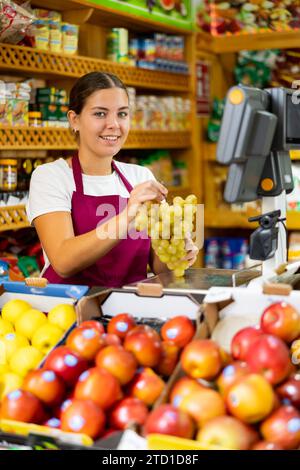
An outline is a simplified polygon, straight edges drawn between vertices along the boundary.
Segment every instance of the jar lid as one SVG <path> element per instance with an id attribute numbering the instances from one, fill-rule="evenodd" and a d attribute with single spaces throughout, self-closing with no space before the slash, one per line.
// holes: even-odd
<path id="1" fill-rule="evenodd" d="M 17 165 L 17 160 L 13 159 L 4 159 L 0 158 L 0 165 Z"/>
<path id="2" fill-rule="evenodd" d="M 41 118 L 42 114 L 40 111 L 30 111 L 28 114 L 29 118 Z"/>

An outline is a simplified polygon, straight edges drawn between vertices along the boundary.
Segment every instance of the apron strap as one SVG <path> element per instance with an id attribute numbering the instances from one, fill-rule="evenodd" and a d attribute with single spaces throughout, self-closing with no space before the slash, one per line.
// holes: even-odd
<path id="1" fill-rule="evenodd" d="M 72 164 L 73 176 L 75 183 L 76 188 L 76 192 L 83 195 L 83 185 L 82 172 L 80 163 L 78 153 L 72 157 Z M 114 170 L 115 170 L 129 193 L 131 192 L 133 188 L 132 186 L 118 168 L 115 162 L 112 159 L 112 166 Z"/>
<path id="2" fill-rule="evenodd" d="M 72 163 L 73 177 L 75 182 L 76 190 L 77 193 L 83 195 L 83 185 L 82 174 L 78 153 L 76 153 L 72 158 Z"/>
<path id="3" fill-rule="evenodd" d="M 112 166 L 113 168 L 117 173 L 124 185 L 128 192 L 131 193 L 131 192 L 133 188 L 132 186 L 126 178 L 121 172 L 118 168 L 114 160 L 112 160 Z"/>

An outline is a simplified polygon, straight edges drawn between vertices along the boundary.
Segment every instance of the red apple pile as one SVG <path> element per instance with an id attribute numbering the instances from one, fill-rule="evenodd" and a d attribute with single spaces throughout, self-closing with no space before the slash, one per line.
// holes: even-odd
<path id="1" fill-rule="evenodd" d="M 178 362 L 181 349 L 188 344 L 195 334 L 194 322 L 183 316 L 175 317 L 165 323 L 160 333 L 146 325 L 137 325 L 133 317 L 125 312 L 111 319 L 107 326 L 107 332 L 100 322 L 92 320 L 84 322 L 70 333 L 66 340 L 66 344 L 53 350 L 46 359 L 43 368 L 30 372 L 25 378 L 22 388 L 12 392 L 5 397 L 1 411 L 2 418 L 42 424 L 69 432 L 84 433 L 95 439 L 113 430 L 122 430 L 132 425 L 144 426 L 150 409 L 163 392 L 165 385 L 164 379 L 170 376 Z M 184 428 L 194 428 L 190 418 L 184 418 Z"/>
<path id="2" fill-rule="evenodd" d="M 297 449 L 300 445 L 300 370 L 298 374 L 294 366 L 300 363 L 300 326 L 300 314 L 290 305 L 284 302 L 278 302 L 267 307 L 261 317 L 260 325 L 256 327 L 248 327 L 239 331 L 232 339 L 230 363 L 226 362 L 225 357 L 217 343 L 208 339 L 203 340 L 195 339 L 188 343 L 183 350 L 180 359 L 183 375 L 180 379 L 176 381 L 169 394 L 169 404 L 158 407 L 148 415 L 144 428 L 144 434 L 155 433 L 168 434 L 189 439 L 191 435 L 205 448 L 216 447 L 241 450 L 247 449 L 264 450 Z M 184 425 L 189 417 L 194 427 L 192 433 L 190 426 Z"/>

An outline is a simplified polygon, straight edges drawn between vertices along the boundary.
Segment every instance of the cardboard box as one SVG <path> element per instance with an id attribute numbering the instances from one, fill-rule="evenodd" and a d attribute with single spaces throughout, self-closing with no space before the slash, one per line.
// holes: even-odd
<path id="1" fill-rule="evenodd" d="M 93 318 L 109 318 L 124 312 L 131 314 L 138 321 L 146 323 L 154 323 L 161 324 L 170 318 L 179 315 L 184 315 L 195 321 L 199 319 L 199 310 L 204 294 L 197 296 L 184 293 L 165 293 L 160 286 L 140 283 L 135 290 L 121 289 L 102 289 L 94 288 L 78 302 L 76 308 L 79 324 L 86 320 Z"/>
<path id="2" fill-rule="evenodd" d="M 282 284 L 266 284 L 262 286 L 248 286 L 248 288 L 232 288 L 212 287 L 208 292 L 204 299 L 204 320 L 208 330 L 208 335 L 217 341 L 226 351 L 230 352 L 230 346 L 231 340 L 236 332 L 245 327 L 259 324 L 262 313 L 267 307 L 273 303 L 282 301 L 287 302 L 299 310 L 300 304 L 300 292 L 291 289 L 291 286 Z M 224 334 L 224 340 L 222 337 L 222 331 Z M 227 333 L 230 329 L 230 334 Z"/>

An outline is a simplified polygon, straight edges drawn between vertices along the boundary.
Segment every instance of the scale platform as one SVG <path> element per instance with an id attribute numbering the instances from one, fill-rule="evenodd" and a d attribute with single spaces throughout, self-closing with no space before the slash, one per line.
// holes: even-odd
<path id="1" fill-rule="evenodd" d="M 129 289 L 136 290 L 138 285 L 143 284 L 161 284 L 164 293 L 177 292 L 196 294 L 205 294 L 210 287 L 217 286 L 232 287 L 243 286 L 247 286 L 250 281 L 255 278 L 261 276 L 261 265 L 257 265 L 252 268 L 240 270 L 205 268 L 194 268 L 187 270 L 184 277 L 180 278 L 176 278 L 172 271 L 149 277 L 142 281 L 132 284 L 124 286 L 124 288 Z"/>

